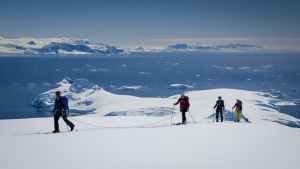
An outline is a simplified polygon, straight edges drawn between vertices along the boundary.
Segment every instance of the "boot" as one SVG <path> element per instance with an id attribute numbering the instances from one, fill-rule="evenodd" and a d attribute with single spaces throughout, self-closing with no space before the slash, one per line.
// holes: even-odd
<path id="1" fill-rule="evenodd" d="M 75 127 L 75 125 L 72 125 L 71 127 L 71 131 L 73 131 Z"/>

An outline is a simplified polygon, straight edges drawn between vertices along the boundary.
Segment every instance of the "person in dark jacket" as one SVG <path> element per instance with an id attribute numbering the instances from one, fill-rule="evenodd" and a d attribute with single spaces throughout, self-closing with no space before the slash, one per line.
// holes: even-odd
<path id="1" fill-rule="evenodd" d="M 223 101 L 221 96 L 219 96 L 217 101 L 216 102 L 215 106 L 214 107 L 215 111 L 216 109 L 216 122 L 220 121 L 219 120 L 219 114 L 221 118 L 221 122 L 223 122 L 223 112 L 225 109 L 224 101 Z"/>
<path id="2" fill-rule="evenodd" d="M 75 126 L 72 122 L 67 119 L 67 114 L 69 110 L 68 104 L 68 100 L 67 97 L 63 96 L 61 96 L 61 92 L 60 91 L 56 91 L 55 96 L 56 94 L 56 97 L 53 111 L 54 117 L 54 129 L 53 133 L 58 133 L 60 131 L 59 128 L 59 124 L 58 122 L 61 115 L 66 124 L 70 127 L 70 128 L 72 132 Z"/>
<path id="3" fill-rule="evenodd" d="M 180 104 L 180 110 L 182 114 L 182 124 L 185 124 L 186 122 L 186 112 L 190 110 L 189 109 L 190 105 L 188 96 L 185 96 L 183 93 L 176 103 L 173 104 L 176 105 Z"/>

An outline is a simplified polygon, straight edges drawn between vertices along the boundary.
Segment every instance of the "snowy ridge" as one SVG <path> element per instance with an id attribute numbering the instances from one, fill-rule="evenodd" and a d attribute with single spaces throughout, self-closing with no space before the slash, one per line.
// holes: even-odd
<path id="1" fill-rule="evenodd" d="M 41 111 L 51 111 L 53 107 L 54 101 L 55 91 L 62 91 L 69 99 L 70 108 L 72 113 L 77 113 L 81 114 L 90 113 L 99 113 L 103 115 L 109 112 L 114 111 L 122 111 L 128 106 L 129 102 L 134 102 L 138 103 L 133 108 L 149 108 L 148 104 L 152 105 L 154 103 L 158 103 L 164 99 L 155 99 L 141 98 L 132 96 L 118 95 L 113 94 L 108 92 L 96 85 L 90 82 L 86 79 L 78 79 L 72 80 L 67 78 L 57 83 L 57 88 L 52 89 L 39 95 L 32 101 L 32 105 L 36 108 Z M 123 85 L 122 90 L 137 90 L 142 86 L 126 86 L 125 89 Z M 145 103 L 146 99 L 150 101 L 149 104 Z M 114 109 L 111 109 L 111 106 L 114 106 Z M 163 103 L 167 104 L 165 101 Z"/>
<path id="2" fill-rule="evenodd" d="M 34 106 L 38 111 L 42 111 L 50 113 L 52 111 L 54 103 L 55 97 L 55 91 L 59 91 L 58 90 L 62 92 L 69 98 L 70 102 L 70 111 L 73 113 L 92 113 L 95 109 L 92 107 L 93 101 L 88 98 L 82 98 L 80 97 L 90 95 L 99 90 L 101 90 L 101 88 L 91 83 L 85 79 L 77 79 L 73 81 L 67 78 L 57 83 L 58 87 L 50 90 L 41 94 L 35 98 L 32 102 L 32 106 Z"/>
<path id="3" fill-rule="evenodd" d="M 267 168 L 278 169 L 288 168 L 295 169 L 299 168 L 299 146 L 300 136 L 299 132 L 300 124 L 299 120 L 279 112 L 272 108 L 269 103 L 275 98 L 265 96 L 265 93 L 230 89 L 219 89 L 187 92 L 191 102 L 191 108 L 187 115 L 188 124 L 177 126 L 170 124 L 181 121 L 180 113 L 171 106 L 177 100 L 178 95 L 167 98 L 146 98 L 112 94 L 85 79 L 64 79 L 53 89 L 41 94 L 33 101 L 33 105 L 47 108 L 53 106 L 53 92 L 60 89 L 70 100 L 71 109 L 80 111 L 93 110 L 94 114 L 72 117 L 68 118 L 75 123 L 77 131 L 71 133 L 65 124 L 60 120 L 61 134 L 49 134 L 53 128 L 53 118 L 40 118 L 9 120 L 0 120 L 0 137 L 1 141 L 0 148 L 3 152 L 0 156 L 0 168 L 7 169 L 59 169 L 63 168 L 74 169 L 94 169 L 98 168 L 111 169 L 122 169 L 126 168 L 141 169 L 180 169 L 184 168 L 193 169 L 205 168 L 240 169 L 263 169 Z M 214 116 L 212 107 L 220 94 L 225 100 L 226 111 L 224 123 L 216 123 L 212 121 Z M 238 124 L 233 122 L 231 108 L 237 98 L 243 101 L 243 113 L 252 123 L 242 122 Z"/>
<path id="4" fill-rule="evenodd" d="M 55 91 L 60 90 L 68 97 L 70 101 L 71 113 L 79 113 L 83 114 L 88 113 L 92 113 L 101 114 L 102 116 L 109 115 L 120 115 L 124 116 L 129 115 L 148 115 L 153 114 L 154 116 L 158 114 L 162 115 L 169 115 L 169 108 L 172 108 L 172 104 L 177 101 L 178 95 L 167 98 L 144 98 L 132 96 L 118 95 L 110 93 L 85 79 L 78 79 L 74 80 L 68 79 L 64 79 L 58 83 L 58 87 L 41 94 L 32 101 L 32 105 L 40 110 L 52 111 L 54 96 Z M 231 107 L 233 106 L 236 99 L 243 99 L 245 116 L 254 122 L 279 122 L 288 124 L 288 122 L 300 126 L 299 121 L 292 117 L 277 111 L 274 106 L 274 103 L 280 103 L 280 100 L 269 96 L 264 93 L 230 89 L 213 89 L 215 90 L 193 91 L 187 93 L 191 100 L 191 112 L 197 113 L 194 115 L 199 121 L 207 121 L 214 112 L 212 108 L 216 99 L 219 95 L 223 97 L 225 101 L 228 116 L 232 115 Z M 173 84 L 172 86 L 176 89 L 184 87 L 186 89 L 193 87 L 180 84 Z M 127 87 L 123 90 L 137 90 L 140 86 Z M 164 111 L 167 113 L 158 113 Z"/>
<path id="5" fill-rule="evenodd" d="M 106 55 L 121 54 L 126 54 L 125 50 L 112 46 L 94 41 L 90 41 L 85 39 L 60 37 L 56 38 L 5 38 L 1 37 L 0 40 L 0 53 L 9 54 L 24 54 L 29 55 L 38 54 L 47 55 L 51 54 L 66 55 L 72 55 L 95 54 L 102 54 Z"/>

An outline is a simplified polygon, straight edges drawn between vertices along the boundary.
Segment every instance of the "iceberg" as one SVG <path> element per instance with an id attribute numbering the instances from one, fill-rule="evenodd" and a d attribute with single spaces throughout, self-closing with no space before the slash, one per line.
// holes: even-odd
<path id="1" fill-rule="evenodd" d="M 195 88 L 191 85 L 183 84 L 170 84 L 169 87 L 169 89 L 172 89 L 183 90 Z"/>
<path id="2" fill-rule="evenodd" d="M 130 86 L 124 85 L 120 87 L 119 86 L 118 90 L 125 91 L 134 91 L 142 89 L 143 86 L 142 85 L 138 85 Z"/>

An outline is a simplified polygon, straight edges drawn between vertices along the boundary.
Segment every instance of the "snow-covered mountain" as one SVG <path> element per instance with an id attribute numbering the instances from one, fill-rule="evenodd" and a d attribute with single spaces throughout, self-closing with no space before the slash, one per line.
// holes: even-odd
<path id="1" fill-rule="evenodd" d="M 170 44 L 166 46 L 162 46 L 159 48 L 149 48 L 141 46 L 137 48 L 125 48 L 127 49 L 119 48 L 114 46 L 101 43 L 96 41 L 92 41 L 85 39 L 63 37 L 43 38 L 6 38 L 0 36 L 0 54 L 9 54 L 32 55 L 36 54 L 45 55 L 51 54 L 62 55 L 74 55 L 95 54 L 114 55 L 134 53 L 142 53 L 173 52 L 192 52 L 190 51 L 199 52 L 254 52 L 265 51 L 265 48 L 259 45 L 254 44 L 242 43 L 233 43 L 211 44 L 207 44 L 207 45 L 195 43 L 194 44 L 186 43 L 178 43 Z"/>
<path id="2" fill-rule="evenodd" d="M 90 41 L 85 39 L 73 38 L 60 37 L 54 38 L 8 38 L 0 37 L 0 53 L 9 54 L 25 54 L 29 55 L 36 54 L 46 54 L 71 55 L 94 54 L 114 55 L 115 54 L 124 54 L 126 50 L 109 45 L 101 43 L 94 41 Z"/>
<path id="3" fill-rule="evenodd" d="M 106 91 L 100 87 L 90 82 L 86 79 L 78 79 L 72 80 L 67 78 L 57 83 L 57 88 L 55 88 L 39 95 L 33 100 L 32 105 L 38 109 L 40 109 L 49 112 L 53 107 L 55 91 L 61 91 L 69 98 L 70 102 L 71 112 L 75 114 L 90 113 L 97 113 L 103 115 L 113 112 L 127 112 L 124 114 L 137 114 L 133 112 L 142 112 L 140 109 L 146 110 L 144 114 L 150 115 L 149 111 L 155 108 L 155 110 L 170 108 L 173 102 L 175 102 L 178 96 L 174 96 L 167 98 L 142 98 L 138 97 L 112 94 Z M 214 103 L 216 98 L 220 95 L 224 98 L 227 104 L 227 116 L 232 116 L 231 108 L 237 98 L 243 100 L 245 108 L 245 116 L 249 117 L 254 122 L 276 122 L 289 125 L 287 122 L 294 122 L 294 124 L 300 126 L 300 122 L 296 119 L 287 115 L 280 113 L 275 109 L 274 104 L 280 101 L 278 98 L 271 97 L 269 93 L 245 91 L 244 90 L 222 89 L 214 89 L 216 90 L 194 91 L 186 93 L 191 97 L 192 103 L 191 111 L 195 111 L 200 114 L 194 115 L 205 121 L 211 114 L 211 107 Z M 191 89 L 192 86 L 180 84 L 173 84 L 169 86 L 176 89 L 179 88 Z M 131 109 L 128 109 L 128 105 L 132 105 L 131 104 L 135 106 Z M 170 111 L 165 111 L 167 115 Z M 138 87 L 134 87 L 135 90 Z"/>
<path id="4" fill-rule="evenodd" d="M 101 43 L 96 41 L 92 41 L 85 39 L 63 37 L 43 38 L 7 38 L 0 36 L 0 54 L 9 54 L 32 55 L 36 54 L 45 55 L 51 54 L 62 55 L 76 55 L 93 54 L 116 55 L 123 54 L 127 54 L 131 52 L 145 53 L 152 52 L 156 53 L 159 52 L 187 52 L 191 51 L 206 52 L 244 52 L 263 51 L 264 49 L 263 47 L 258 45 L 245 43 L 233 43 L 213 44 L 207 45 L 199 44 L 179 43 L 171 44 L 167 46 L 163 46 L 159 48 L 146 48 L 142 46 L 135 48 L 122 49 L 114 46 Z"/>
<path id="5" fill-rule="evenodd" d="M 148 47 L 141 47 L 130 49 L 127 49 L 132 52 L 145 53 L 149 53 L 170 52 L 272 52 L 270 51 L 276 52 L 273 50 L 271 50 L 259 45 L 247 43 L 235 43 L 229 42 L 231 43 L 224 43 L 224 42 L 220 44 L 214 44 L 206 43 L 208 44 L 192 43 L 179 43 L 167 44 L 166 46 L 162 46 L 154 48 Z"/>
<path id="6" fill-rule="evenodd" d="M 165 50 L 170 51 L 220 51 L 224 52 L 228 51 L 233 52 L 238 52 L 253 51 L 257 51 L 263 49 L 263 47 L 258 45 L 253 44 L 239 43 L 233 43 L 223 44 L 215 45 L 217 44 L 211 45 L 192 44 L 184 43 L 179 43 L 175 44 L 172 44 L 168 46 Z"/>

